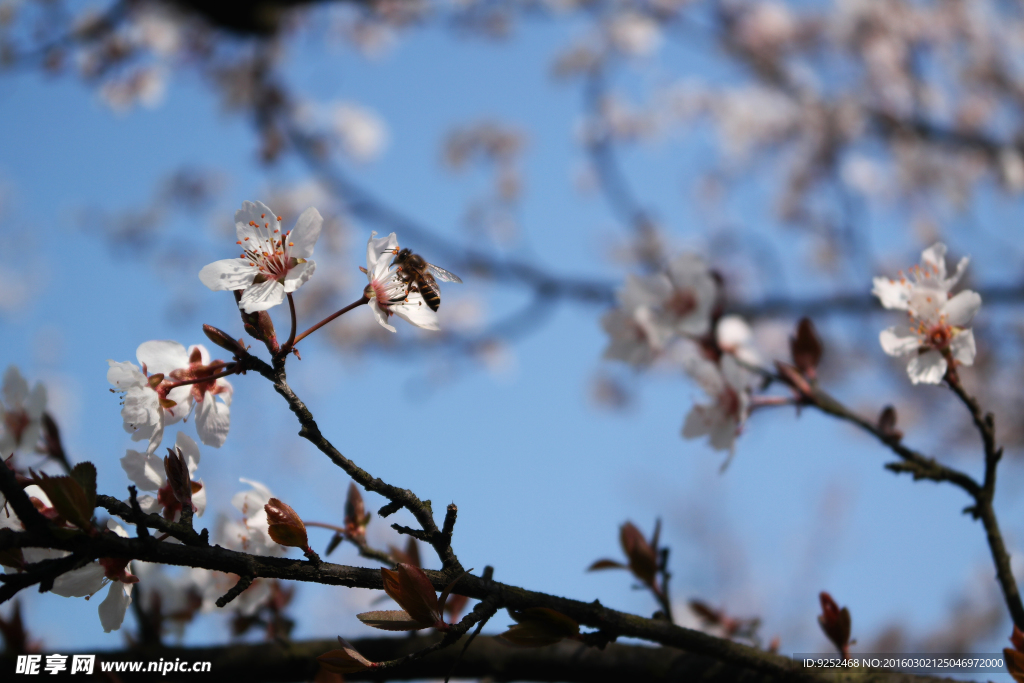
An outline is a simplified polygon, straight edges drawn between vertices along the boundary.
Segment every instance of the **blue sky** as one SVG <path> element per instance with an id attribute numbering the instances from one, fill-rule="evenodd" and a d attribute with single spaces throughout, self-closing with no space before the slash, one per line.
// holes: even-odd
<path id="1" fill-rule="evenodd" d="M 435 502 L 459 505 L 454 547 L 466 567 L 493 565 L 498 580 L 641 613 L 654 612 L 654 603 L 621 572 L 583 573 L 594 559 L 619 556 L 618 525 L 630 519 L 648 534 L 656 517 L 663 518 L 663 540 L 671 546 L 676 601 L 695 596 L 740 616 L 761 616 L 763 637 L 782 636 L 782 652 L 828 651 L 815 621 L 818 590 L 828 590 L 853 612 L 854 635 L 865 643 L 894 621 L 921 633 L 940 625 L 959 592 L 983 593 L 992 572 L 981 528 L 959 513 L 968 500 L 953 488 L 911 482 L 881 470 L 888 457 L 881 446 L 821 415 L 783 410 L 754 415 L 728 472 L 720 474 L 721 455 L 678 436 L 683 417 L 700 391 L 679 374 L 636 375 L 603 365 L 599 307 L 559 306 L 547 326 L 513 345 L 511 369 L 495 374 L 437 353 L 404 360 L 385 353 L 343 359 L 313 337 L 290 372 L 291 383 L 338 448 L 370 472 Z M 207 291 L 195 276 L 202 264 L 233 255 L 234 244 L 207 231 L 210 216 L 176 212 L 166 225 L 173 233 L 157 262 L 111 246 L 79 225 L 80 212 L 113 211 L 143 205 L 167 170 L 183 165 L 215 167 L 229 179 L 216 204 L 224 225 L 241 202 L 305 180 L 304 170 L 292 161 L 267 171 L 255 163 L 255 137 L 243 118 L 223 109 L 194 73 L 174 74 L 163 106 L 115 115 L 77 81 L 16 72 L 0 78 L 0 172 L 6 269 L 30 288 L 22 306 L 0 310 L 1 365 L 15 363 L 30 380 L 46 382 L 72 458 L 97 463 L 100 491 L 123 496 L 128 482 L 117 461 L 131 445 L 105 380 L 106 360 L 135 360 L 135 347 L 151 338 L 203 344 L 202 322 L 240 333 L 229 295 Z M 411 33 L 394 52 L 376 61 L 314 43 L 296 48 L 286 68 L 295 90 L 310 98 L 353 100 L 375 109 L 389 125 L 390 146 L 378 162 L 351 170 L 355 178 L 421 221 L 457 238 L 464 203 L 482 187 L 473 177 L 454 177 L 441 170 L 439 141 L 453 125 L 491 116 L 526 129 L 530 141 L 523 164 L 528 189 L 519 217 L 525 233 L 516 252 L 559 274 L 623 277 L 605 258 L 607 247 L 624 237 L 599 197 L 579 194 L 573 180 L 583 157 L 572 135 L 582 100 L 577 89 L 548 78 L 549 61 L 577 26 L 538 24 L 499 44 L 456 38 L 435 28 Z M 199 473 L 210 491 L 206 524 L 229 507 L 239 476 L 263 481 L 307 519 L 340 522 L 347 479 L 295 434 L 298 428 L 283 403 L 259 377 L 234 377 L 231 435 L 222 449 L 203 448 Z M 692 182 L 711 140 L 700 132 L 682 141 L 625 155 L 625 163 L 642 199 L 657 202 L 660 216 L 680 246 L 706 247 L 707 228 L 694 208 Z M 28 624 L 53 651 L 119 647 L 121 634 L 102 634 L 93 604 L 34 594 L 26 599 Z M 872 371 L 830 389 L 853 405 L 877 410 L 904 378 L 871 343 L 890 318 L 878 314 L 865 320 L 834 321 L 825 330 L 865 349 Z M 302 585 L 295 609 L 299 636 L 373 636 L 355 620 L 347 590 Z M 589 399 L 591 382 L 598 371 L 615 372 L 637 391 L 637 404 L 622 414 L 607 413 Z M 870 227 L 876 253 L 912 264 L 921 245 L 884 217 Z M 524 296 L 464 276 L 464 286 L 444 286 L 445 301 L 480 296 L 496 317 Z M 1004 467 L 999 504 L 1010 545 L 1020 544 L 1020 475 Z M 757 223 L 772 195 L 756 180 L 733 209 L 740 221 Z M 371 226 L 359 225 L 350 238 L 352 262 L 319 262 L 319 268 L 357 269 Z M 217 618 L 207 617 L 188 629 L 186 643 L 227 640 Z M 810 295 L 833 287 L 790 267 L 786 290 Z M 933 418 L 923 414 L 907 436 L 924 448 L 938 446 Z M 663 57 L 671 68 L 705 69 L 703 60 L 671 46 Z M 980 203 L 982 215 L 998 225 L 1011 210 L 991 198 Z M 379 539 L 398 540 L 376 519 L 370 526 Z M 345 546 L 331 560 L 360 562 Z M 958 246 L 968 251 L 975 235 L 965 228 Z M 868 279 L 845 282 L 846 289 L 869 290 Z M 766 238 L 784 244 L 787 236 L 761 229 Z M 487 630 L 502 630 L 507 620 L 499 614 Z M 329 534 L 313 535 L 313 547 L 324 547 Z M 414 339 L 416 331 L 400 325 L 398 335 Z"/>

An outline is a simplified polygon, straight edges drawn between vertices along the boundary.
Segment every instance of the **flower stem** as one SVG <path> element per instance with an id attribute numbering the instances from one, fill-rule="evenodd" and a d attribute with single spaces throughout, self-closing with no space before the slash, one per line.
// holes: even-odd
<path id="1" fill-rule="evenodd" d="M 291 325 L 289 337 L 285 344 L 281 347 L 280 356 L 285 356 L 290 352 L 296 341 L 296 332 L 297 324 L 296 311 L 293 298 L 292 293 L 287 293 L 287 299 L 289 304 Z"/>
<path id="2" fill-rule="evenodd" d="M 311 527 L 322 528 L 332 530 L 342 534 L 346 533 L 344 527 L 339 526 L 326 523 L 315 522 L 303 520 L 304 525 L 307 527 Z"/>
<path id="3" fill-rule="evenodd" d="M 233 374 L 237 374 L 239 370 L 239 363 L 230 363 L 225 366 L 225 369 L 217 373 L 207 376 L 190 379 L 182 380 L 171 383 L 166 387 L 167 391 L 179 387 L 213 380 L 229 376 Z"/>
<path id="4" fill-rule="evenodd" d="M 369 300 L 365 295 L 358 300 L 338 311 L 332 314 L 295 337 L 291 344 L 293 346 L 309 335 L 340 316 L 361 305 L 367 304 Z"/>

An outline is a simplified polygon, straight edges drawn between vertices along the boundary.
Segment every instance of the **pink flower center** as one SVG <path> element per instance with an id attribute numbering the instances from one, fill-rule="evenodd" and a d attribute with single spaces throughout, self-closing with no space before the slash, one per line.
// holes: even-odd
<path id="1" fill-rule="evenodd" d="M 682 318 L 692 313 L 697 307 L 697 300 L 692 290 L 675 290 L 670 298 L 665 305 L 668 310 L 678 317 Z"/>
<path id="2" fill-rule="evenodd" d="M 4 423 L 8 433 L 12 435 L 16 443 L 20 444 L 23 435 L 30 421 L 29 417 L 26 411 L 22 410 L 14 410 L 6 412 L 4 416 Z M 34 444 L 24 444 L 27 446 L 34 446 Z"/>
<path id="3" fill-rule="evenodd" d="M 741 401 L 738 393 L 730 386 L 726 386 L 721 392 L 718 397 L 718 404 L 722 412 L 727 416 L 739 419 L 740 415 Z"/>
<path id="4" fill-rule="evenodd" d="M 257 267 L 261 275 L 269 280 L 283 280 L 290 269 L 297 264 L 298 260 L 288 256 L 288 248 L 295 245 L 291 242 L 285 243 L 285 239 L 289 236 L 291 231 L 281 234 L 280 216 L 267 218 L 266 214 L 261 214 L 262 225 L 252 220 L 248 225 L 257 229 L 260 233 L 255 237 L 248 237 L 235 243 L 244 247 L 240 258 L 249 259 L 249 265 Z"/>

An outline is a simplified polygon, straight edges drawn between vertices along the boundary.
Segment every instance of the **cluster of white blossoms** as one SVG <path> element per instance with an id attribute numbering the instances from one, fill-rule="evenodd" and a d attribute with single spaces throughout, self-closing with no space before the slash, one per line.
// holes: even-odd
<path id="1" fill-rule="evenodd" d="M 246 313 L 265 311 L 281 303 L 313 275 L 316 265 L 311 258 L 324 221 L 317 210 L 311 207 L 302 213 L 293 230 L 282 233 L 280 225 L 282 218 L 261 202 L 246 201 L 235 215 L 237 243 L 244 250 L 239 258 L 219 260 L 206 266 L 199 273 L 200 280 L 213 291 L 242 291 L 238 306 Z M 374 231 L 368 242 L 366 272 L 369 283 L 365 292 L 375 317 L 382 326 L 394 333 L 396 329 L 388 323 L 388 318 L 395 315 L 418 327 L 431 330 L 439 329 L 437 314 L 425 302 L 418 290 L 400 276 L 400 269 L 392 264 L 393 257 L 400 251 L 396 233 L 377 239 Z"/>
<path id="2" fill-rule="evenodd" d="M 145 495 L 139 496 L 137 500 L 144 513 L 159 513 L 170 521 L 177 521 L 181 518 L 182 505 L 175 495 L 167 476 L 163 459 L 155 454 L 139 452 L 129 449 L 120 462 L 129 479 L 142 491 L 156 492 L 157 496 Z M 183 432 L 178 432 L 175 444 L 175 451 L 185 460 L 190 479 L 194 476 L 200 460 L 200 452 L 196 442 Z M 206 505 L 206 492 L 201 480 L 191 482 L 192 493 L 191 498 L 194 510 L 198 516 L 202 516 Z M 177 542 L 169 538 L 170 542 Z"/>
<path id="3" fill-rule="evenodd" d="M 751 345 L 752 331 L 740 316 L 722 316 L 718 314 L 719 285 L 717 277 L 698 255 L 684 254 L 671 261 L 665 271 L 643 276 L 629 275 L 624 288 L 618 293 L 619 305 L 602 317 L 602 326 L 611 339 L 604 353 L 604 358 L 621 360 L 637 368 L 645 367 L 664 354 L 671 344 L 678 344 L 682 368 L 708 394 L 709 403 L 694 405 L 684 420 L 682 436 L 689 439 L 707 436 L 713 449 L 733 452 L 735 440 L 741 431 L 749 411 L 751 388 L 756 375 L 747 368 L 760 364 L 760 358 Z"/>
<path id="4" fill-rule="evenodd" d="M 906 324 L 890 327 L 880 333 L 880 344 L 889 356 L 908 357 L 907 373 L 913 383 L 937 384 L 941 382 L 952 365 L 972 366 L 976 352 L 973 331 L 967 327 L 981 306 L 981 295 L 966 289 L 954 295 L 950 291 L 962 277 L 969 259 L 963 256 L 953 275 L 948 278 L 945 260 L 946 246 L 940 242 L 922 252 L 921 264 L 911 268 L 908 274 L 900 272 L 896 278 L 874 277 L 872 291 L 886 309 L 906 310 L 908 319 Z"/>
<path id="5" fill-rule="evenodd" d="M 109 584 L 107 595 L 97 608 L 104 632 L 119 630 L 131 600 L 132 585 L 140 580 L 132 574 L 130 561 L 112 558 L 102 558 L 56 577 L 51 592 L 64 597 L 91 597 Z M 25 565 L 68 556 L 70 552 L 61 550 L 27 547 L 20 549 Z M 36 508 L 45 516 L 52 519 L 58 516 L 50 500 L 38 485 L 25 487 L 25 491 Z M 7 528 L 20 531 L 24 528 L 22 523 L 0 493 L 0 529 Z M 121 537 L 128 537 L 126 531 L 113 520 L 109 520 L 106 527 Z M 3 565 L 5 573 L 16 573 L 20 568 Z"/>
<path id="6" fill-rule="evenodd" d="M 129 361 L 117 362 L 109 359 L 108 381 L 123 395 L 122 419 L 125 431 L 132 434 L 133 441 L 148 440 L 146 454 L 153 454 L 161 443 L 165 426 L 184 420 L 194 411 L 197 432 L 204 445 L 219 447 L 225 442 L 230 427 L 230 405 L 233 389 L 230 383 L 222 377 L 209 378 L 224 366 L 219 360 L 211 363 L 208 351 L 201 345 L 193 345 L 187 349 L 175 340 L 146 341 L 137 348 L 137 358 L 142 369 Z"/>
<path id="7" fill-rule="evenodd" d="M 257 481 L 241 478 L 241 482 L 251 487 L 239 492 L 232 497 L 232 504 L 241 514 L 241 519 L 222 518 L 215 534 L 215 542 L 222 547 L 261 556 L 281 557 L 286 553 L 286 549 L 271 538 L 265 505 L 274 497 L 268 487 Z M 234 586 L 238 578 L 223 572 L 194 568 L 188 573 L 192 592 L 201 597 L 201 607 L 204 612 L 216 609 L 216 601 Z M 271 580 L 259 578 L 230 603 L 231 609 L 243 616 L 252 616 L 271 599 L 272 585 Z M 189 586 L 183 587 L 178 590 L 188 590 Z"/>

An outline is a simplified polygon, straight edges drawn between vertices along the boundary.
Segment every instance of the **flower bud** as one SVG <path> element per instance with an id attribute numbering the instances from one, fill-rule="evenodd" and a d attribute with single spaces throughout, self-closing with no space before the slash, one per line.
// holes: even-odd
<path id="1" fill-rule="evenodd" d="M 822 614 L 818 616 L 819 623 L 824 633 L 836 647 L 845 659 L 849 657 L 849 642 L 851 630 L 851 618 L 848 608 L 844 607 L 840 609 L 829 593 L 822 591 L 819 596 L 822 609 Z"/>
<path id="2" fill-rule="evenodd" d="M 222 330 L 207 324 L 203 324 L 203 331 L 210 341 L 216 345 L 230 352 L 236 357 L 240 357 L 247 352 L 240 340 L 236 340 Z"/>
<path id="3" fill-rule="evenodd" d="M 816 377 L 816 369 L 820 361 L 823 352 L 823 348 L 819 337 L 811 320 L 805 317 L 800 320 L 797 327 L 796 336 L 790 339 L 790 344 L 793 363 L 803 375 L 812 380 Z"/>
<path id="4" fill-rule="evenodd" d="M 308 546 L 308 539 L 305 526 L 301 519 L 291 507 L 276 498 L 271 498 L 264 507 L 266 512 L 269 525 L 268 532 L 273 541 L 285 546 L 296 547 L 305 550 Z"/>

